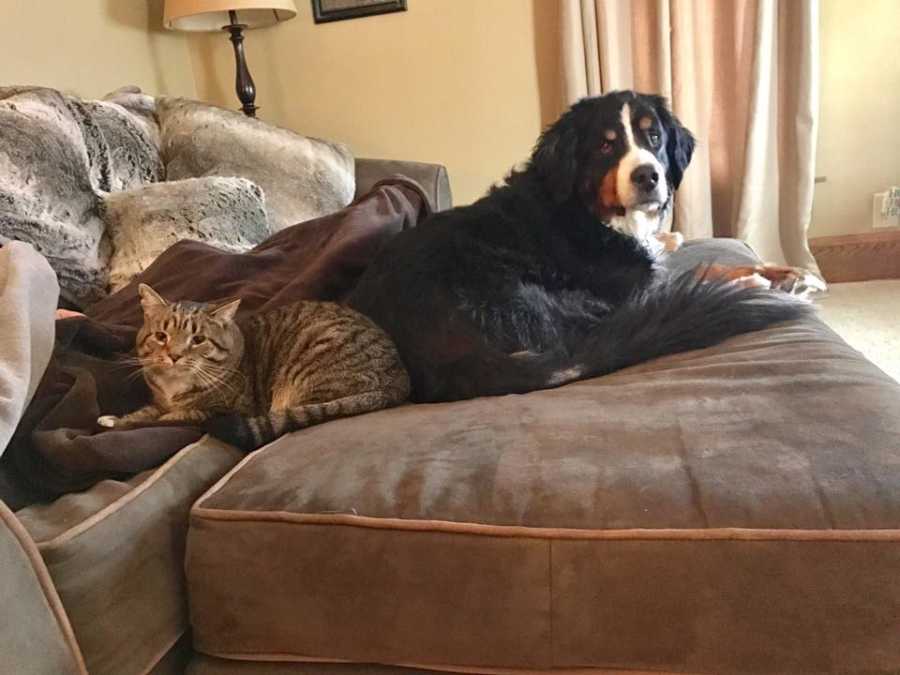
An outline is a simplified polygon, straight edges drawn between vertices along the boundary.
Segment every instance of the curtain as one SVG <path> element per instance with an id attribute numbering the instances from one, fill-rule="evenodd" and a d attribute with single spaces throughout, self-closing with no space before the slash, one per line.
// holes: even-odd
<path id="1" fill-rule="evenodd" d="M 765 261 L 801 266 L 819 273 L 806 241 L 812 206 L 818 111 L 818 0 L 561 0 L 563 91 L 569 103 L 620 88 L 663 94 L 669 99 L 674 112 L 698 139 L 694 156 L 675 200 L 673 227 L 689 238 L 718 236 L 744 239 Z"/>

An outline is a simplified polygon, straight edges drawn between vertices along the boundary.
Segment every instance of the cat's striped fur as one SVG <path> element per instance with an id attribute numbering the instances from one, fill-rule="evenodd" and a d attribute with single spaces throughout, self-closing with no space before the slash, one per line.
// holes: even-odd
<path id="1" fill-rule="evenodd" d="M 366 317 L 346 307 L 328 302 L 297 302 L 256 316 L 240 326 L 234 319 L 240 300 L 217 303 L 168 302 L 144 283 L 139 287 L 145 322 L 137 337 L 137 352 L 143 374 L 153 394 L 153 403 L 122 418 L 103 416 L 97 421 L 103 426 L 119 428 L 155 422 L 204 425 L 213 434 L 244 449 L 256 448 L 287 432 L 336 418 L 363 413 L 399 404 L 409 397 L 409 379 L 391 339 Z"/>

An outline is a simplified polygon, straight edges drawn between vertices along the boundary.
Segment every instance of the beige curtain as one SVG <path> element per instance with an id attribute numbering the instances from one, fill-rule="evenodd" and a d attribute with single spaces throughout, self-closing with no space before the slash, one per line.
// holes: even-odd
<path id="1" fill-rule="evenodd" d="M 806 242 L 813 196 L 818 104 L 818 0 L 561 0 L 564 93 L 568 102 L 620 88 L 659 93 L 670 99 L 675 114 L 699 139 L 694 157 L 675 201 L 674 227 L 689 238 L 727 236 L 745 239 L 764 260 L 800 266 L 819 272 Z"/>

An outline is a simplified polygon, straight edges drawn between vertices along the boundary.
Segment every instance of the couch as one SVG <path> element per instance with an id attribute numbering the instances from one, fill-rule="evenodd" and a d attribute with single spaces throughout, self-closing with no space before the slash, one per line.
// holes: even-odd
<path id="1" fill-rule="evenodd" d="M 10 673 L 119 675 L 186 672 L 192 675 L 419 675 L 437 672 L 468 673 L 893 673 L 900 666 L 900 386 L 812 317 L 549 391 L 444 404 L 403 406 L 288 434 L 249 456 L 201 433 L 158 465 L 132 475 L 110 475 L 86 488 L 12 511 L 0 504 L 1 597 L 0 661 Z M 445 171 L 434 165 L 356 161 L 356 201 L 342 212 L 283 230 L 242 257 L 182 241 L 125 286 L 86 310 L 91 320 L 120 326 L 138 320 L 129 312 L 137 280 L 168 278 L 198 260 L 189 278 L 169 282 L 201 293 L 218 278 L 245 295 L 252 312 L 290 292 L 326 294 L 311 276 L 324 258 L 311 258 L 259 286 L 246 270 L 277 268 L 311 247 L 291 247 L 311 236 L 324 250 L 366 221 L 386 217 L 399 229 L 450 203 Z M 691 241 L 665 263 L 684 270 L 705 262 L 745 263 L 757 258 L 741 241 Z M 365 258 L 356 242 L 340 252 L 342 284 Z M 380 180 L 395 173 L 413 175 L 419 188 Z"/>

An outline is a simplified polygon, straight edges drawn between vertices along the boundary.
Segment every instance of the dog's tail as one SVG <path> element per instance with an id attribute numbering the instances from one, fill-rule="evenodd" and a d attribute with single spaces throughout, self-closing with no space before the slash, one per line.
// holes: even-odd
<path id="1" fill-rule="evenodd" d="M 808 301 L 782 292 L 759 287 L 742 287 L 728 281 L 701 279 L 693 271 L 666 279 L 651 289 L 636 294 L 627 303 L 604 319 L 579 348 L 574 360 L 574 367 L 581 372 L 578 377 L 597 376 L 661 356 L 715 345 L 732 336 L 764 329 L 775 324 L 805 317 L 813 311 Z"/>
<path id="2" fill-rule="evenodd" d="M 742 287 L 726 281 L 698 279 L 694 271 L 660 281 L 650 289 L 639 292 L 597 323 L 572 352 L 553 351 L 540 354 L 507 355 L 491 351 L 481 352 L 456 363 L 443 374 L 439 399 L 448 400 L 472 396 L 524 392 L 555 387 L 577 380 L 605 374 L 661 356 L 711 346 L 733 336 L 766 328 L 777 323 L 801 318 L 812 312 L 809 302 L 783 292 L 756 287 Z M 476 383 L 471 391 L 469 383 Z"/>

